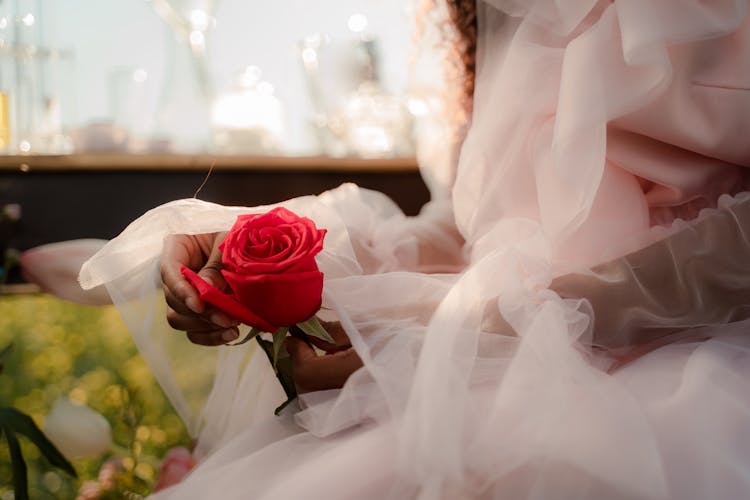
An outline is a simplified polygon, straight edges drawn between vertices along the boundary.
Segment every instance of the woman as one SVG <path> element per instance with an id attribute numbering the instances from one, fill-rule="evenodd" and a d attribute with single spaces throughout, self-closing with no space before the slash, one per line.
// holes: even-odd
<path id="1" fill-rule="evenodd" d="M 184 483 L 163 492 L 163 498 L 385 498 L 744 498 L 750 494 L 750 336 L 746 231 L 750 199 L 745 193 L 750 144 L 745 137 L 750 125 L 750 29 L 746 1 L 544 1 L 480 0 L 476 6 L 477 68 L 471 121 L 454 175 L 429 175 L 434 199 L 417 219 L 404 218 L 381 196 L 351 186 L 282 204 L 330 231 L 318 262 L 326 276 L 323 319 L 338 321 L 353 350 L 319 359 L 300 342 L 290 341 L 299 386 L 316 390 L 300 396 L 301 409 L 275 419 L 265 418 L 282 397 L 262 354 L 235 347 L 193 350 L 174 364 L 219 358 L 209 399 L 200 403 L 200 447 L 206 458 Z M 264 210 L 220 207 L 184 200 L 147 213 L 82 270 L 84 285 L 106 283 L 130 323 L 140 348 L 184 417 L 191 416 L 191 386 L 178 387 L 171 367 L 161 364 L 163 344 L 177 340 L 159 316 L 144 324 L 145 305 L 160 294 L 152 289 L 160 255 L 171 324 L 199 343 L 217 345 L 237 336 L 231 319 L 206 309 L 174 271 L 183 262 L 209 277 L 216 258 L 216 236 L 172 237 L 162 253 L 164 234 L 213 234 L 228 229 L 237 214 Z M 464 33 L 472 34 L 473 3 L 458 2 L 453 13 Z"/>

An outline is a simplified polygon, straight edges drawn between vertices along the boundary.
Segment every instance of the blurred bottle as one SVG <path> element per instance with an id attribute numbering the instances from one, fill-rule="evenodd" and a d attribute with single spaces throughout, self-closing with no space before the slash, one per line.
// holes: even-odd
<path id="1" fill-rule="evenodd" d="M 148 0 L 153 9 L 167 24 L 168 62 L 158 106 L 155 127 L 156 136 L 170 143 L 172 152 L 190 153 L 203 152 L 210 148 L 211 135 L 210 124 L 210 107 L 214 97 L 213 83 L 207 57 L 207 41 L 215 23 L 214 13 L 217 6 L 217 0 Z"/>
<path id="2" fill-rule="evenodd" d="M 0 153 L 6 153 L 10 145 L 10 114 L 8 108 L 8 83 L 9 78 L 8 73 L 8 67 L 10 47 L 13 39 L 13 27 L 8 0 L 0 0 Z"/>
<path id="3" fill-rule="evenodd" d="M 377 39 L 367 31 L 367 18 L 361 14 L 353 14 L 347 21 L 351 36 L 334 39 L 329 36 L 317 34 L 309 36 L 300 43 L 299 50 L 315 115 L 312 124 L 322 152 L 330 156 L 354 156 L 371 158 L 380 157 L 409 156 L 413 154 L 413 127 L 412 118 L 400 97 L 389 94 L 382 85 L 379 69 L 380 59 Z"/>
<path id="4" fill-rule="evenodd" d="M 31 153 L 36 141 L 34 135 L 40 112 L 40 92 L 39 85 L 41 80 L 39 59 L 40 21 L 40 7 L 39 0 L 14 0 L 15 7 L 13 18 L 13 39 L 12 52 L 14 60 L 15 79 L 14 86 L 15 93 L 14 102 L 15 125 L 14 130 L 14 146 L 21 154 Z"/>
<path id="5" fill-rule="evenodd" d="M 2 74 L 0 74 L 0 152 L 6 152 L 10 145 L 10 127 L 8 103 L 8 94 L 2 80 Z"/>
<path id="6" fill-rule="evenodd" d="M 11 48 L 13 37 L 13 25 L 11 8 L 9 0 L 0 0 L 0 153 L 8 153 L 11 138 L 9 102 L 9 94 L 10 66 L 12 58 Z"/>
<path id="7" fill-rule="evenodd" d="M 232 90 L 218 96 L 213 105 L 211 120 L 213 132 L 213 148 L 216 153 L 229 154 L 257 154 L 268 155 L 282 153 L 282 138 L 284 134 L 283 111 L 282 103 L 274 94 L 274 88 L 269 82 L 261 79 L 262 73 L 257 66 L 248 66 L 234 79 Z"/>
<path id="8" fill-rule="evenodd" d="M 71 84 L 71 52 L 44 45 L 42 37 L 43 0 L 0 0 L 0 152 L 13 154 L 50 153 L 61 153 L 70 152 L 71 144 L 63 129 L 63 112 L 69 112 L 68 90 L 66 86 Z"/>

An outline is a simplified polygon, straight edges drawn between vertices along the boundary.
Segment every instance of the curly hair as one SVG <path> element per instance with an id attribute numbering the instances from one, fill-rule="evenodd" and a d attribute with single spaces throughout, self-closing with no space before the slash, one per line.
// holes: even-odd
<path id="1" fill-rule="evenodd" d="M 452 48 L 453 56 L 461 67 L 460 71 L 463 81 L 463 104 L 467 114 L 471 113 L 475 80 L 476 64 L 477 32 L 477 13 L 476 0 L 445 0 L 452 25 L 452 28 L 457 36 Z"/>
<path id="2" fill-rule="evenodd" d="M 413 53 L 418 59 L 418 51 L 420 47 L 436 45 L 439 52 L 444 52 L 443 75 L 448 85 L 444 89 L 443 100 L 445 104 L 444 116 L 457 140 L 461 140 L 464 134 L 472 113 L 475 76 L 477 37 L 477 9 L 475 0 L 418 0 L 415 18 L 414 46 L 418 49 Z M 416 58 L 412 63 L 413 68 L 416 63 Z"/>

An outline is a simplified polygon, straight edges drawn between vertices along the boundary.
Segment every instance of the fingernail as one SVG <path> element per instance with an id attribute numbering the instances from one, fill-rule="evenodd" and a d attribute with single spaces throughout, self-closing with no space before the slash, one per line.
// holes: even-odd
<path id="1" fill-rule="evenodd" d="M 188 297 L 185 301 L 185 303 L 189 309 L 196 313 L 200 313 L 201 312 L 200 307 L 200 303 L 197 298 L 192 297 Z"/>
<path id="2" fill-rule="evenodd" d="M 210 315 L 210 321 L 217 325 L 225 328 L 229 328 L 238 324 L 225 315 L 220 313 L 215 312 Z"/>
<path id="3" fill-rule="evenodd" d="M 237 339 L 239 335 L 238 331 L 231 329 L 229 329 L 224 331 L 221 335 L 222 340 L 226 341 L 224 342 L 229 342 Z"/>

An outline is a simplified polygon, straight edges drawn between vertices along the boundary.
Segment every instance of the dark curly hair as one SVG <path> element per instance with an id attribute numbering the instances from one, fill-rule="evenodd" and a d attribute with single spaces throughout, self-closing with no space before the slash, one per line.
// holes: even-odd
<path id="1" fill-rule="evenodd" d="M 475 79 L 477 38 L 477 13 L 476 0 L 445 0 L 456 37 L 453 47 L 453 56 L 460 67 L 459 72 L 463 81 L 463 105 L 468 115 L 471 113 Z"/>
<path id="2" fill-rule="evenodd" d="M 471 116 L 475 78 L 477 35 L 477 13 L 476 0 L 418 0 L 415 21 L 414 45 L 417 49 L 416 55 L 420 48 L 436 48 L 445 55 L 443 71 L 447 85 L 444 89 L 443 99 L 445 103 L 444 116 L 458 142 L 462 139 Z"/>

